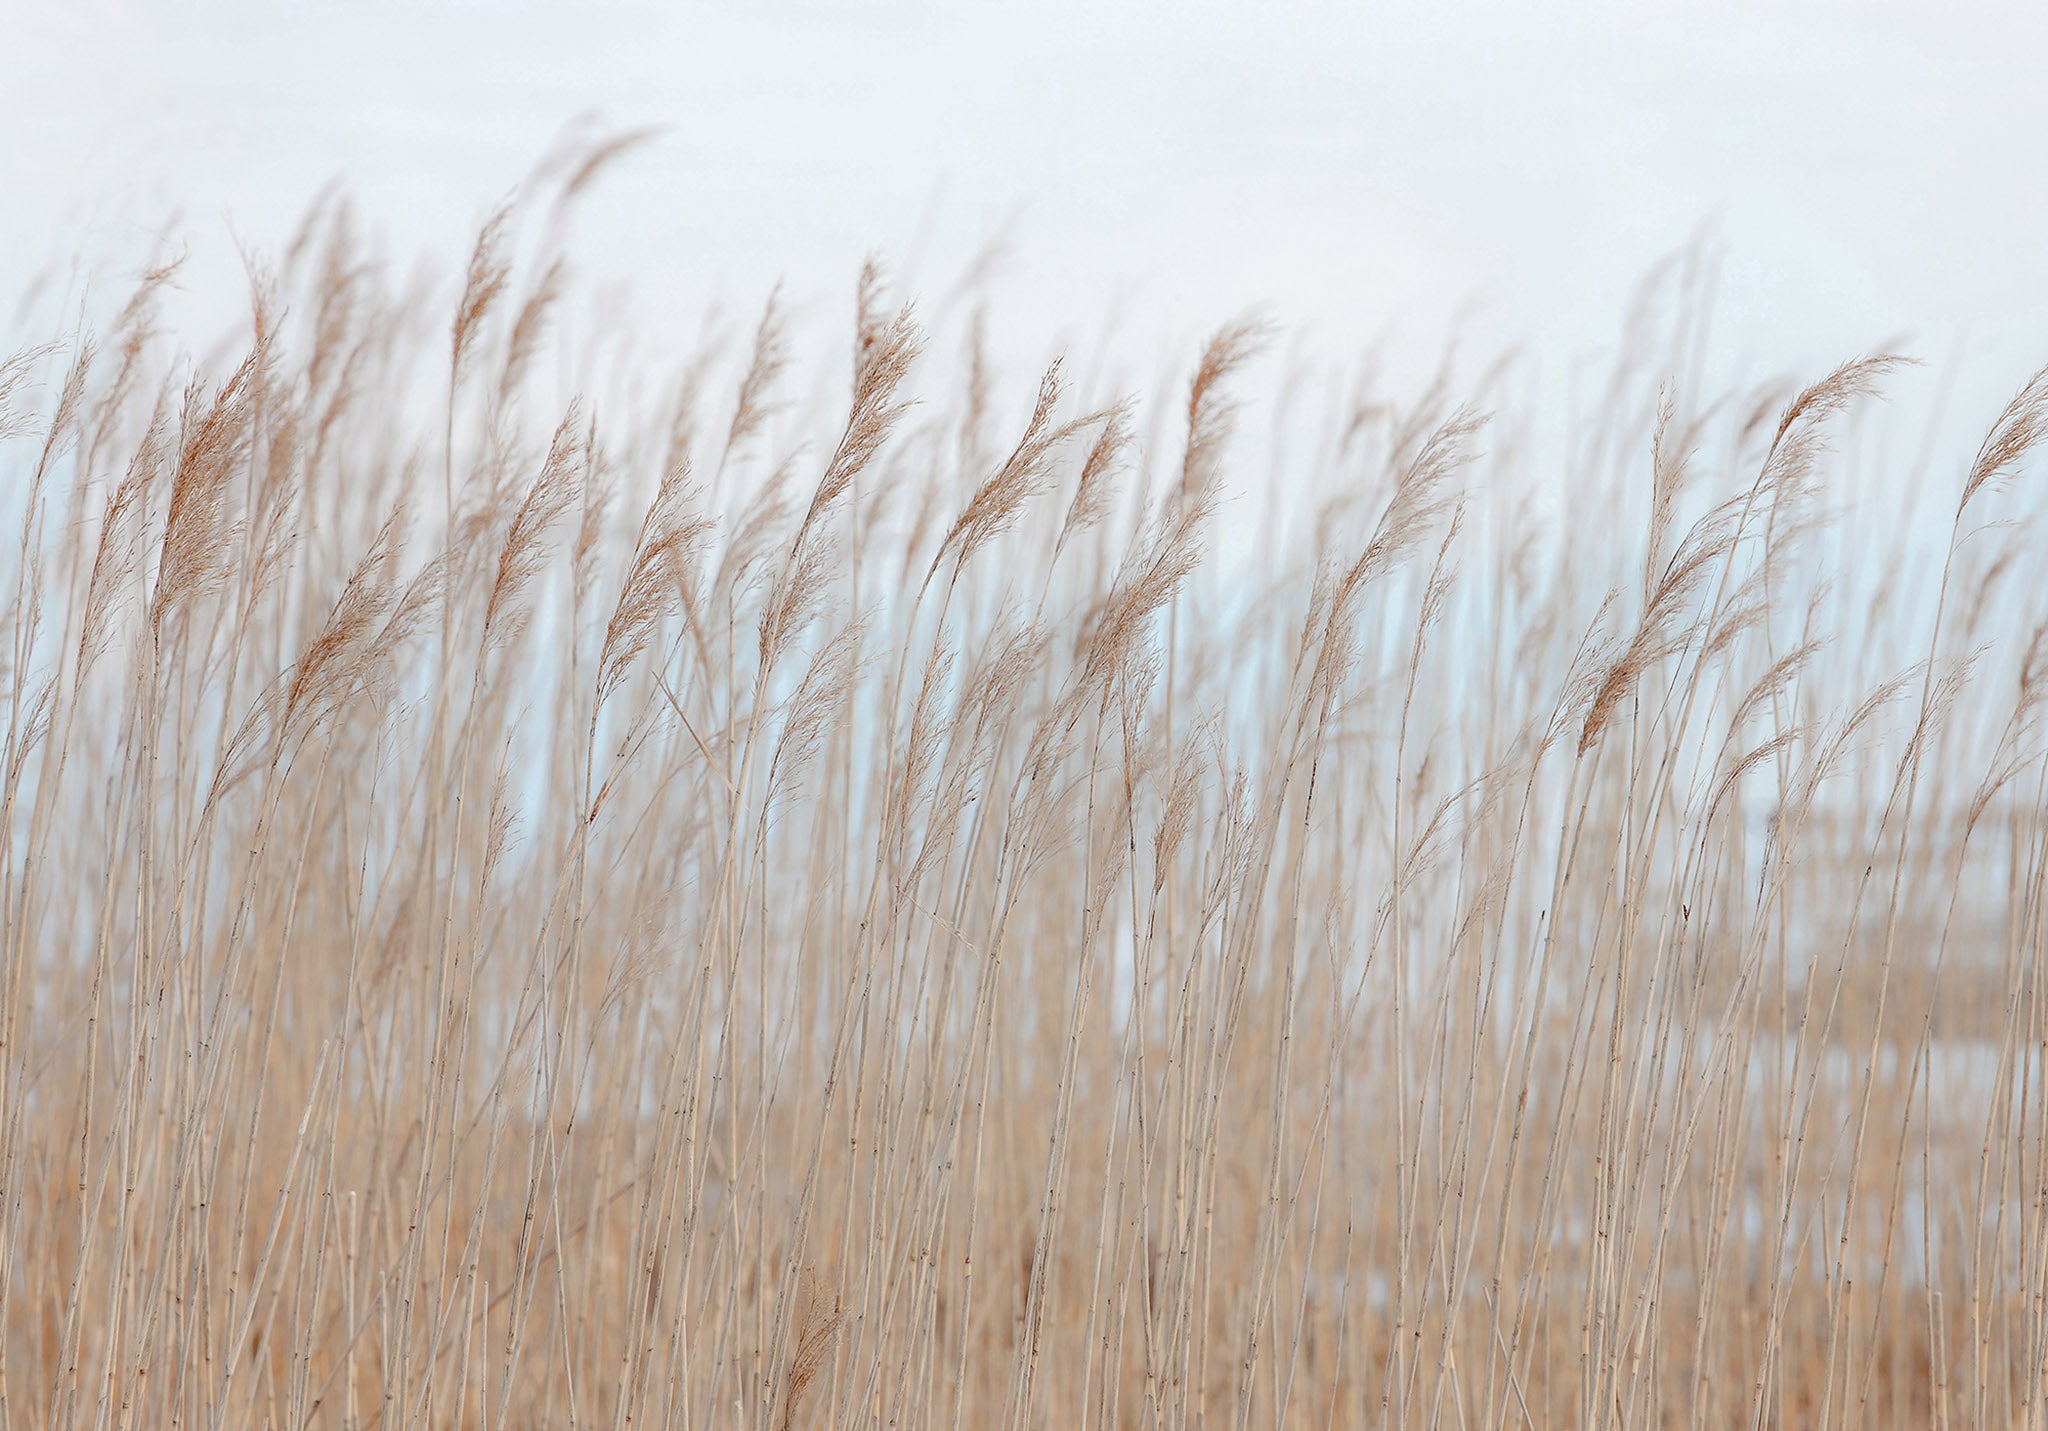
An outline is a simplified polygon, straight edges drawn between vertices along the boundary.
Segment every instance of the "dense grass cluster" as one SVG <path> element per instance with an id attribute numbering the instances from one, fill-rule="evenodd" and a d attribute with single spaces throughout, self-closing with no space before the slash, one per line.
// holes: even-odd
<path id="1" fill-rule="evenodd" d="M 776 306 L 670 360 L 602 331 L 560 341 L 558 229 L 515 209 L 483 229 L 458 296 L 397 292 L 333 204 L 266 270 L 231 349 L 158 332 L 158 271 L 113 318 L 0 368 L 0 456 L 11 520 L 1 605 L 0 1424 L 11 1427 L 1834 1427 L 2041 1427 L 2048 1376 L 2048 829 L 2040 706 L 2048 671 L 2030 452 L 2048 420 L 2048 377 L 2026 385 L 1977 450 L 1931 463 L 1952 527 L 1843 540 L 1842 449 L 1894 360 L 1855 361 L 1807 386 L 1702 392 L 1683 284 L 1655 287 L 1601 394 L 1546 443 L 1513 364 L 1389 390 L 1288 376 L 1257 325 L 1226 326 L 1162 392 L 1099 392 L 1056 365 L 1031 389 L 999 379 L 971 324 L 924 325 L 872 269 L 859 282 L 850 366 Z"/>

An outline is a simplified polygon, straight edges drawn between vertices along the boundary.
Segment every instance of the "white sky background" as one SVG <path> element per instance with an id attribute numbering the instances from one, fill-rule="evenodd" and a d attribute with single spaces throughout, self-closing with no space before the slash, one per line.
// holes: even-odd
<path id="1" fill-rule="evenodd" d="M 862 254 L 893 256 L 930 299 L 992 233 L 1007 232 L 1011 259 L 994 287 L 997 338 L 1018 356 L 1097 338 L 1110 312 L 1141 362 L 1188 349 L 1219 322 L 1257 304 L 1323 354 L 1344 358 L 1385 332 L 1431 354 L 1453 324 L 1561 360 L 1611 341 L 1634 278 L 1708 224 L 1725 258 L 1716 331 L 1745 375 L 1816 376 L 1837 361 L 1892 342 L 1957 371 L 1956 421 L 1975 432 L 2048 353 L 2048 19 L 2043 7 L 1886 6 L 1114 5 L 169 4 L 0 2 L 0 323 L 36 274 L 76 259 L 131 272 L 172 213 L 192 258 L 189 301 L 241 301 L 235 244 L 277 248 L 317 189 L 340 177 L 392 254 L 459 265 L 477 222 L 579 114 L 666 133 L 610 175 L 582 213 L 573 250 L 586 280 L 630 283 L 638 320 L 683 347 L 710 297 L 751 312 L 779 276 L 811 312 L 842 318 Z"/>

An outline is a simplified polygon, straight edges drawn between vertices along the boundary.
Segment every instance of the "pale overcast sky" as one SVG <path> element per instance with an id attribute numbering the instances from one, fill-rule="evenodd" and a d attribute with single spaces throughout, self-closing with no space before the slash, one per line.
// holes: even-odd
<path id="1" fill-rule="evenodd" d="M 1257 303 L 1328 349 L 1354 349 L 1387 327 L 1432 343 L 1461 311 L 1486 335 L 1564 354 L 1608 340 L 1635 275 L 1709 224 L 1725 257 L 1721 331 L 1760 367 L 1804 372 L 1897 338 L 1937 360 L 1967 339 L 1970 380 L 1992 406 L 2048 355 L 2048 9 L 1820 4 L 1740 6 L 1117 4 L 169 4 L 0 2 L 9 42 L 0 46 L 0 314 L 9 313 L 33 273 L 76 254 L 131 264 L 174 210 L 200 284 L 233 271 L 234 245 L 277 246 L 312 193 L 339 176 L 394 252 L 457 263 L 476 222 L 576 115 L 664 127 L 663 138 L 616 171 L 584 214 L 575 248 L 589 277 L 630 280 L 648 324 L 684 323 L 715 293 L 750 308 L 779 276 L 800 296 L 842 303 L 860 256 L 874 249 L 912 263 L 928 298 L 992 232 L 1011 237 L 998 317 L 1019 344 L 1093 335 L 1112 306 L 1149 350 Z"/>

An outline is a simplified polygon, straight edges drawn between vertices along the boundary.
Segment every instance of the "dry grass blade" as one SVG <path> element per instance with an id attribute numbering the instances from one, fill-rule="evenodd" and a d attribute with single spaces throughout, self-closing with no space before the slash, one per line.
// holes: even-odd
<path id="1" fill-rule="evenodd" d="M 1271 326 L 1259 319 L 1242 318 L 1220 329 L 1207 343 L 1190 384 L 1186 406 L 1186 442 L 1175 500 L 1183 504 L 1197 503 L 1212 489 L 1219 472 L 1224 450 L 1235 423 L 1239 408 L 1228 392 L 1229 379 L 1264 350 L 1271 335 Z"/>
<path id="2" fill-rule="evenodd" d="M 1661 574 L 1634 634 L 1610 664 L 1597 686 L 1583 724 L 1578 749 L 1582 756 L 1591 750 L 1622 699 L 1655 663 L 1687 647 L 1699 636 L 1704 616 L 1689 611 L 1695 597 L 1727 560 L 1739 539 L 1747 503 L 1733 499 L 1706 515 L 1690 529 Z"/>
<path id="3" fill-rule="evenodd" d="M 370 669 L 363 658 L 397 599 L 388 574 L 408 514 L 402 506 L 391 513 L 349 577 L 322 630 L 299 656 L 285 690 L 282 723 L 288 734 L 309 729 L 324 713 L 339 705 L 349 691 Z"/>
<path id="4" fill-rule="evenodd" d="M 1881 393 L 1883 379 L 1912 361 L 1896 354 L 1880 354 L 1845 362 L 1827 376 L 1797 393 L 1782 412 L 1757 482 L 1757 491 L 1784 499 L 1795 497 L 1805 484 L 1825 444 L 1828 421 L 1850 409 L 1857 401 Z"/>
<path id="5" fill-rule="evenodd" d="M 508 285 L 511 261 L 504 254 L 512 213 L 509 201 L 495 209 L 481 226 L 470 257 L 463 288 L 451 326 L 450 385 L 458 385 L 474 351 L 483 324 Z"/>
<path id="6" fill-rule="evenodd" d="M 804 1303 L 798 1322 L 794 1348 L 783 1391 L 780 1431 L 794 1431 L 802 1405 L 810 1389 L 829 1361 L 845 1319 L 844 1310 L 835 1304 L 828 1309 L 820 1309 L 813 1275 L 806 1269 Z"/>
<path id="7" fill-rule="evenodd" d="M 2023 460 L 2048 431 L 2048 367 L 2034 374 L 2002 411 L 1973 459 L 1958 506 L 1958 516 L 1985 488 L 2011 481 Z"/>
<path id="8" fill-rule="evenodd" d="M 580 408 L 573 404 L 557 427 L 544 463 L 525 494 L 504 540 L 485 607 L 484 628 L 487 647 L 503 629 L 503 618 L 545 562 L 545 535 L 557 524 L 575 502 L 578 490 L 578 468 L 587 449 Z"/>
<path id="9" fill-rule="evenodd" d="M 950 552 L 957 568 L 966 566 L 976 552 L 997 538 L 1017 520 L 1025 503 L 1044 489 L 1049 462 L 1056 449 L 1076 433 L 1102 419 L 1099 415 L 1090 414 L 1058 425 L 1050 420 L 1062 394 L 1057 360 L 1045 371 L 1027 428 L 1009 455 L 976 491 L 941 542 L 925 579 L 927 586 Z"/>
<path id="10" fill-rule="evenodd" d="M 160 632 L 171 610 L 188 605 L 222 583 L 235 525 L 229 502 L 230 486 L 247 456 L 262 357 L 254 352 L 208 399 L 196 388 L 187 392 L 181 422 L 181 433 L 160 552 L 150 618 L 152 628 Z"/>
<path id="11" fill-rule="evenodd" d="M 883 278 L 879 265 L 870 261 L 862 271 L 857 304 L 853 391 L 849 415 L 799 528 L 798 544 L 824 512 L 835 506 L 857 475 L 869 464 L 910 404 L 897 396 L 923 341 L 908 306 L 889 316 L 881 310 Z"/>
<path id="12" fill-rule="evenodd" d="M 690 474 L 686 466 L 670 467 L 643 519 L 630 566 L 606 628 L 599 659 L 598 703 L 616 689 L 665 616 L 673 610 L 690 580 L 690 568 L 699 542 L 708 534 L 708 523 L 690 518 L 684 508 Z"/>
<path id="13" fill-rule="evenodd" d="M 498 383 L 499 393 L 509 395 L 517 390 L 547 330 L 550 314 L 561 298 L 567 275 L 566 263 L 559 258 L 552 261 L 520 305 L 512 326 Z M 471 322 L 480 322 L 484 311 L 495 296 L 478 295 L 481 305 Z"/>
<path id="14" fill-rule="evenodd" d="M 736 452 L 760 430 L 774 411 L 773 391 L 789 362 L 788 342 L 779 290 L 770 295 L 757 325 L 750 359 L 740 384 L 733 414 L 726 436 L 726 453 Z"/>
<path id="15" fill-rule="evenodd" d="M 1054 548 L 1055 558 L 1067 545 L 1070 539 L 1100 523 L 1107 513 L 1111 497 L 1111 478 L 1122 456 L 1132 442 L 1129 405 L 1126 401 L 1113 406 L 1106 414 L 1096 438 L 1083 464 Z"/>

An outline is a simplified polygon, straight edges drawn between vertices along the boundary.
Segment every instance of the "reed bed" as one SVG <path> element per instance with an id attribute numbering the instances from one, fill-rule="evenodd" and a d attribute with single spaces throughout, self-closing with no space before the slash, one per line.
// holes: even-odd
<path id="1" fill-rule="evenodd" d="M 1899 360 L 1866 356 L 1799 384 L 1705 391 L 1684 271 L 1655 277 L 1601 387 L 1549 437 L 1524 364 L 1331 383 L 1292 364 L 1257 322 L 1230 322 L 1156 385 L 999 371 L 958 304 L 927 320 L 872 266 L 854 284 L 852 346 L 778 303 L 665 354 L 577 309 L 557 222 L 592 166 L 488 222 L 456 288 L 398 287 L 336 200 L 321 204 L 218 335 L 160 331 L 161 268 L 98 328 L 23 349 L 0 370 L 0 457 L 14 519 L 1 589 L 5 943 L 0 978 L 0 1425 L 70 1427 L 1980 1427 L 2048 1427 L 2048 860 L 2038 459 L 2048 374 L 2026 381 L 1975 452 L 1933 454 L 1938 528 L 1858 505 L 1849 467 L 1904 469 L 1913 453 L 1867 435 Z"/>

